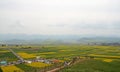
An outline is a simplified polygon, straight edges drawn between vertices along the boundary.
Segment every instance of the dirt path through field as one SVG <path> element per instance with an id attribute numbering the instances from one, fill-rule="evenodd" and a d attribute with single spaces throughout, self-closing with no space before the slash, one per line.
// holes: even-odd
<path id="1" fill-rule="evenodd" d="M 76 64 L 80 62 L 82 62 L 87 60 L 89 59 L 78 59 L 75 61 L 70 61 L 67 66 L 64 65 L 60 67 L 52 69 L 53 70 L 47 71 L 45 72 L 56 72 L 68 66 L 71 66 Z"/>

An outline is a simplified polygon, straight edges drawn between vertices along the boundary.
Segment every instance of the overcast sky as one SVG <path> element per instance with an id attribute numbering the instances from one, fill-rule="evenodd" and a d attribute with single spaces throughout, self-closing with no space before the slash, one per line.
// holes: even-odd
<path id="1" fill-rule="evenodd" d="M 0 33 L 5 34 L 9 33 L 18 34 L 37 34 L 58 35 L 66 34 L 79 35 L 87 34 L 100 35 L 120 35 L 120 0 L 0 0 Z"/>

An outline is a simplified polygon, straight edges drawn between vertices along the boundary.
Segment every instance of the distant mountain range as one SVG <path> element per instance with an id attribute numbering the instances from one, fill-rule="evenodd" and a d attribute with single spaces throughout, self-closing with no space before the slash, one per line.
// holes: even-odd
<path id="1" fill-rule="evenodd" d="M 0 43 L 3 44 L 78 44 L 93 43 L 120 43 L 120 37 L 114 36 L 102 36 L 88 35 L 34 35 L 20 34 L 0 34 Z"/>

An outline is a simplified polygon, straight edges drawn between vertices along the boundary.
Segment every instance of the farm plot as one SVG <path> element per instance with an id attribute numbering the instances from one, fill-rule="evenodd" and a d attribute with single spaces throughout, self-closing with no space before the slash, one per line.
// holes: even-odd
<path id="1" fill-rule="evenodd" d="M 19 48 L 15 49 L 14 47 L 14 52 L 15 50 L 18 54 L 22 53 L 21 54 L 24 58 L 26 57 L 31 58 L 35 58 L 33 57 L 38 56 L 46 58 L 62 58 L 67 57 L 82 56 L 87 56 L 87 55 L 89 56 L 91 54 L 101 55 L 112 56 L 120 56 L 120 47 L 118 46 L 113 47 L 115 46 L 84 46 L 76 45 L 77 46 L 72 45 L 74 46 L 70 45 L 71 46 L 65 45 L 61 45 L 57 46 L 44 46 L 43 48 L 40 46 L 41 47 L 37 46 L 36 46 L 34 50 L 34 47 L 31 46 L 31 48 Z M 30 56 L 32 57 L 29 57 Z"/>
<path id="2" fill-rule="evenodd" d="M 61 72 L 119 72 L 120 70 L 119 66 L 120 68 L 120 61 L 115 60 L 115 61 L 110 62 L 106 62 L 99 60 L 90 60 L 85 62 L 79 63 L 70 67 L 66 67 L 66 68 L 60 71 Z"/>
<path id="3" fill-rule="evenodd" d="M 24 71 L 17 67 L 13 65 L 11 66 L 5 66 L 1 67 L 2 71 L 5 72 L 18 72 L 16 71 L 20 72 L 24 72 Z"/>
<path id="4" fill-rule="evenodd" d="M 20 52 L 16 54 L 18 54 L 18 55 L 25 59 L 35 58 L 36 56 L 33 54 L 29 54 L 24 52 Z"/>
<path id="5" fill-rule="evenodd" d="M 51 64 L 47 64 L 38 62 L 33 62 L 35 63 L 27 64 L 20 64 L 15 66 L 26 72 L 37 72 L 36 70 L 38 70 L 38 72 L 40 71 L 42 69 L 46 67 L 49 67 L 50 65 Z"/>
<path id="6" fill-rule="evenodd" d="M 47 64 L 39 62 L 33 62 L 35 63 L 27 64 L 26 65 L 33 67 L 43 68 L 51 65 L 49 64 Z"/>
<path id="7" fill-rule="evenodd" d="M 0 60 L 5 60 L 10 61 L 14 61 L 19 60 L 15 57 L 17 56 L 14 56 L 11 52 L 3 51 L 5 52 L 0 52 Z"/>

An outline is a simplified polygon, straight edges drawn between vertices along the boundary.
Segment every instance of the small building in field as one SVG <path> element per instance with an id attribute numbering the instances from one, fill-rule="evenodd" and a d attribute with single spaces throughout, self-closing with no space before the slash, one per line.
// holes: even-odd
<path id="1" fill-rule="evenodd" d="M 25 60 L 25 63 L 31 63 L 33 62 L 29 60 Z"/>
<path id="2" fill-rule="evenodd" d="M 7 61 L 0 61 L 0 65 L 7 65 Z"/>
<path id="3" fill-rule="evenodd" d="M 53 58 L 52 63 L 59 63 L 60 61 L 61 60 L 54 59 Z"/>

